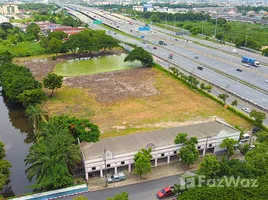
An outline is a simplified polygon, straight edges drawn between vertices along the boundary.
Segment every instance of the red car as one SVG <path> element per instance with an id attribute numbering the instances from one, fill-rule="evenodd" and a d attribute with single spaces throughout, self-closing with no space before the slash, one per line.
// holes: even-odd
<path id="1" fill-rule="evenodd" d="M 158 49 L 156 48 L 158 47 L 153 47 L 154 50 Z"/>
<path id="2" fill-rule="evenodd" d="M 175 187 L 173 186 L 169 186 L 171 187 L 166 187 L 158 191 L 156 196 L 157 196 L 158 199 L 162 199 L 175 195 L 174 191 L 175 189 Z"/>

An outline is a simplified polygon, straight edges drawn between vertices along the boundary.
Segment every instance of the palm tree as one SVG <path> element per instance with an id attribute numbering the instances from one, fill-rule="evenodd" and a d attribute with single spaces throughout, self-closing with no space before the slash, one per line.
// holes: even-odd
<path id="1" fill-rule="evenodd" d="M 75 166 L 81 161 L 81 157 L 78 145 L 75 144 L 75 140 L 69 132 L 67 127 L 59 130 L 55 127 L 52 128 L 52 124 L 50 127 L 51 131 L 43 138 L 30 147 L 29 153 L 26 157 L 25 162 L 26 165 L 30 165 L 26 170 L 27 176 L 30 181 L 36 176 L 36 183 L 31 187 L 40 191 L 50 189 L 55 189 L 67 186 L 73 183 L 72 177 L 70 173 Z M 53 131 L 57 129 L 57 133 Z"/>
<path id="2" fill-rule="evenodd" d="M 26 109 L 25 114 L 26 112 L 26 116 L 28 116 L 30 120 L 33 124 L 34 131 L 36 131 L 38 127 L 39 122 L 43 121 L 43 122 L 47 123 L 47 117 L 48 119 L 47 111 L 46 111 L 41 107 L 43 106 L 37 105 L 29 105 Z"/>

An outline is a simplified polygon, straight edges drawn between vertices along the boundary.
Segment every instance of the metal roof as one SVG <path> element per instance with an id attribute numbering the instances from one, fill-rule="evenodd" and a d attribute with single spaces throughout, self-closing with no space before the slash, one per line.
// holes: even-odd
<path id="1" fill-rule="evenodd" d="M 102 157 L 104 149 L 111 152 L 115 155 L 134 152 L 146 147 L 148 144 L 152 144 L 156 147 L 166 146 L 174 144 L 174 140 L 178 133 L 187 133 L 191 137 L 195 136 L 199 139 L 205 138 L 207 134 L 212 137 L 219 135 L 223 136 L 227 134 L 240 132 L 227 124 L 217 121 L 212 121 L 208 122 L 189 125 L 152 131 L 132 134 L 101 139 L 99 142 L 93 143 L 83 144 L 82 149 L 86 160 L 91 159 Z"/>

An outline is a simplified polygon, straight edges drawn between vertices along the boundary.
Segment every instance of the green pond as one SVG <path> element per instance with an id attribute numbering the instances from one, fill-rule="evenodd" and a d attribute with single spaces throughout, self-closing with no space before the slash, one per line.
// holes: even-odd
<path id="1" fill-rule="evenodd" d="M 122 55 L 101 56 L 103 57 L 93 58 L 92 59 L 88 58 L 74 59 L 62 62 L 57 64 L 54 70 L 55 73 L 62 76 L 74 76 L 90 74 L 113 71 L 118 70 L 135 68 L 142 67 L 141 62 L 137 61 L 133 62 L 124 62 L 124 58 L 126 57 L 126 54 L 120 54 Z"/>

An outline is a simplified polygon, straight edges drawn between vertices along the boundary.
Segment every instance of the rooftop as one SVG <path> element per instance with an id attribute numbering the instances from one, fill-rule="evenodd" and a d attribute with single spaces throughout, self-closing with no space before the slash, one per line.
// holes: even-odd
<path id="1" fill-rule="evenodd" d="M 174 140 L 178 133 L 185 132 L 191 137 L 196 136 L 199 140 L 206 137 L 205 133 L 212 137 L 219 134 L 223 135 L 237 132 L 237 130 L 233 128 L 229 125 L 217 120 L 213 121 L 196 124 L 181 126 L 177 127 L 158 130 L 147 132 L 131 134 L 127 135 L 101 139 L 99 142 L 82 145 L 83 152 L 86 159 L 92 159 L 102 157 L 104 149 L 111 152 L 115 155 L 126 153 L 134 152 L 146 147 L 148 144 L 153 143 L 157 149 L 157 147 L 172 145 L 174 144 Z"/>

